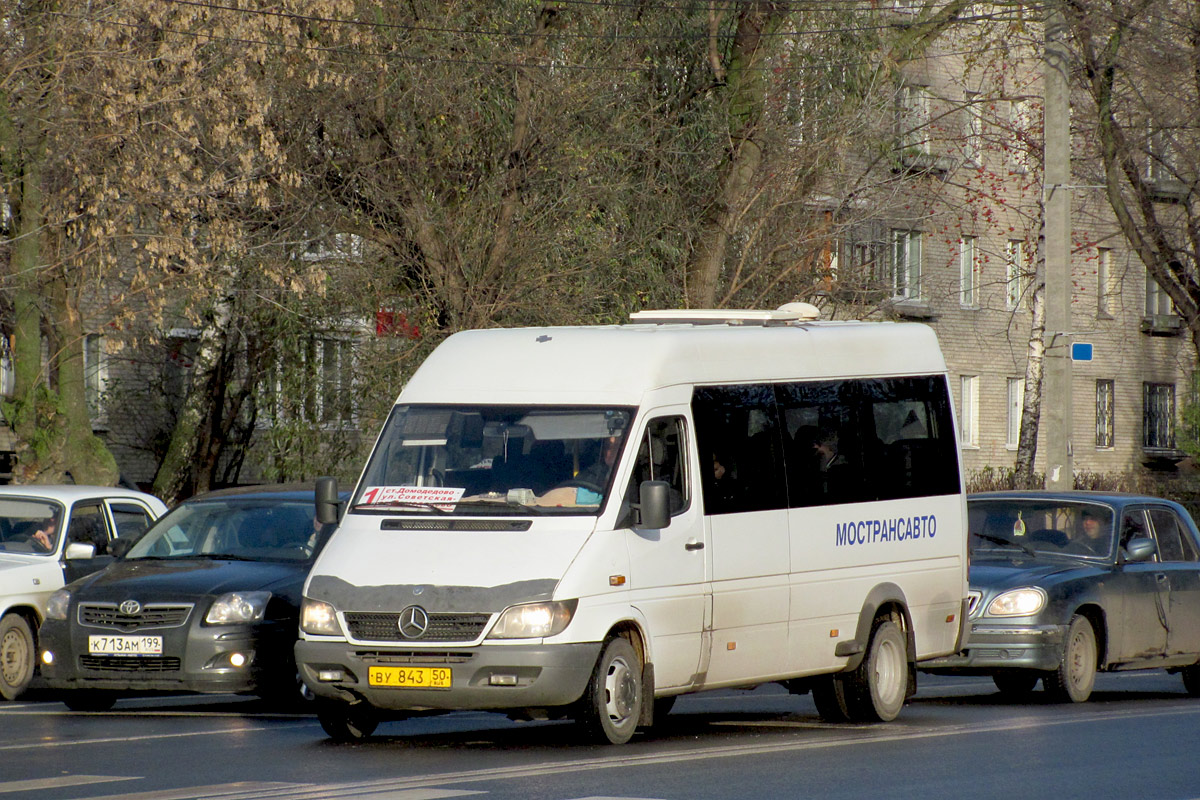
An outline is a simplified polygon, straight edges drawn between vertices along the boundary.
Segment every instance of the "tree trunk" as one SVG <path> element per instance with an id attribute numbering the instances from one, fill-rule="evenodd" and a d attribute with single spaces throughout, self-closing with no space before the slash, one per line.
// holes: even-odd
<path id="1" fill-rule="evenodd" d="M 1032 320 L 1025 377 L 1023 403 L 1014 475 L 1014 488 L 1042 488 L 1040 483 L 1035 484 L 1034 468 L 1039 430 L 1046 345 L 1045 340 L 1045 291 L 1044 280 L 1039 279 L 1035 285 L 1030 299 Z"/>
<path id="2" fill-rule="evenodd" d="M 723 166 L 718 195 L 713 201 L 686 269 L 686 297 L 689 308 L 711 307 L 715 304 L 722 268 L 728 256 L 729 242 L 751 196 L 762 158 L 762 144 L 757 138 L 764 110 L 769 74 L 762 66 L 768 54 L 764 34 L 769 34 L 785 13 L 781 4 L 759 0 L 746 4 L 742 11 L 735 36 L 728 74 L 730 101 L 730 147 L 728 159 Z"/>

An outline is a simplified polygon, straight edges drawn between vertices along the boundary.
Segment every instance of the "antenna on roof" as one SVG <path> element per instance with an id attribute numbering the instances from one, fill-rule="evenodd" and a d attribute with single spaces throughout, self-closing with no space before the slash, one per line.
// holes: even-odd
<path id="1" fill-rule="evenodd" d="M 797 302 L 786 304 L 775 310 L 739 309 L 683 309 L 649 310 L 631 313 L 630 320 L 636 323 L 661 324 L 715 324 L 738 325 L 776 325 L 819 320 L 821 312 L 817 307 L 807 303 Z"/>

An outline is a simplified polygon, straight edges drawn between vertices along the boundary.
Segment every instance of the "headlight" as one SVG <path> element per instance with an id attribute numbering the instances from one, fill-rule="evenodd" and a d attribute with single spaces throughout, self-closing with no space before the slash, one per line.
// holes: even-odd
<path id="1" fill-rule="evenodd" d="M 317 635 L 339 636 L 343 634 L 336 618 L 336 609 L 329 603 L 322 601 L 306 598 L 302 600 L 300 615 L 300 628 L 305 633 Z"/>
<path id="2" fill-rule="evenodd" d="M 503 612 L 487 638 L 492 639 L 515 638 L 541 638 L 555 635 L 563 631 L 571 620 L 578 601 L 573 599 L 566 601 L 524 604 L 509 607 Z"/>
<path id="3" fill-rule="evenodd" d="M 1046 594 L 1042 589 L 1034 587 L 1027 587 L 1006 592 L 996 597 L 987 608 L 986 614 L 990 616 L 1026 616 L 1035 614 L 1041 611 L 1046 603 Z"/>
<path id="4" fill-rule="evenodd" d="M 209 609 L 205 619 L 206 623 L 217 624 L 238 623 L 259 621 L 263 618 L 271 593 L 263 591 L 228 593 L 217 598 Z"/>
<path id="5" fill-rule="evenodd" d="M 67 620 L 70 598 L 70 592 L 65 589 L 60 589 L 51 594 L 47 602 L 46 611 L 46 618 L 58 620 Z"/>

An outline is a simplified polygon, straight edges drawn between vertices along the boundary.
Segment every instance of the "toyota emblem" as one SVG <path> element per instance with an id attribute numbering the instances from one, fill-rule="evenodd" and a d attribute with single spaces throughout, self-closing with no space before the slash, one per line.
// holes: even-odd
<path id="1" fill-rule="evenodd" d="M 401 635 L 408 639 L 414 639 L 419 638 L 425 634 L 429 625 L 429 617 L 427 612 L 419 606 L 413 605 L 405 608 L 399 615 L 398 626 Z"/>
<path id="2" fill-rule="evenodd" d="M 130 599 L 120 603 L 119 610 L 123 615 L 130 616 L 137 615 L 141 610 L 141 605 L 137 600 Z"/>

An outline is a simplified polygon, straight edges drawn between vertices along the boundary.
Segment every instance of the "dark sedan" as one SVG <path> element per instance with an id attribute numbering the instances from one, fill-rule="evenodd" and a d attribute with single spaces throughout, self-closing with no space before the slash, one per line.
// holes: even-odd
<path id="1" fill-rule="evenodd" d="M 66 690 L 62 700 L 73 709 L 110 708 L 118 696 L 147 692 L 216 692 L 255 693 L 270 698 L 293 699 L 301 692 L 293 657 L 302 585 L 316 555 L 333 527 L 315 524 L 313 487 L 277 486 L 219 490 L 185 501 L 162 518 L 118 560 L 102 571 L 72 583 L 51 596 L 40 634 L 41 673 L 49 687 Z"/>
<path id="2" fill-rule="evenodd" d="M 1160 667 L 1179 672 L 1189 693 L 1200 696 L 1200 535 L 1190 514 L 1177 503 L 1147 496 L 1108 493 L 1023 491 L 978 493 L 968 497 L 969 528 L 971 535 L 970 610 L 967 640 L 960 654 L 920 663 L 921 670 L 937 674 L 990 675 L 1001 691 L 1017 694 L 1032 690 L 1040 678 L 1045 690 L 1058 701 L 1083 702 L 1091 695 L 1096 672 Z"/>

